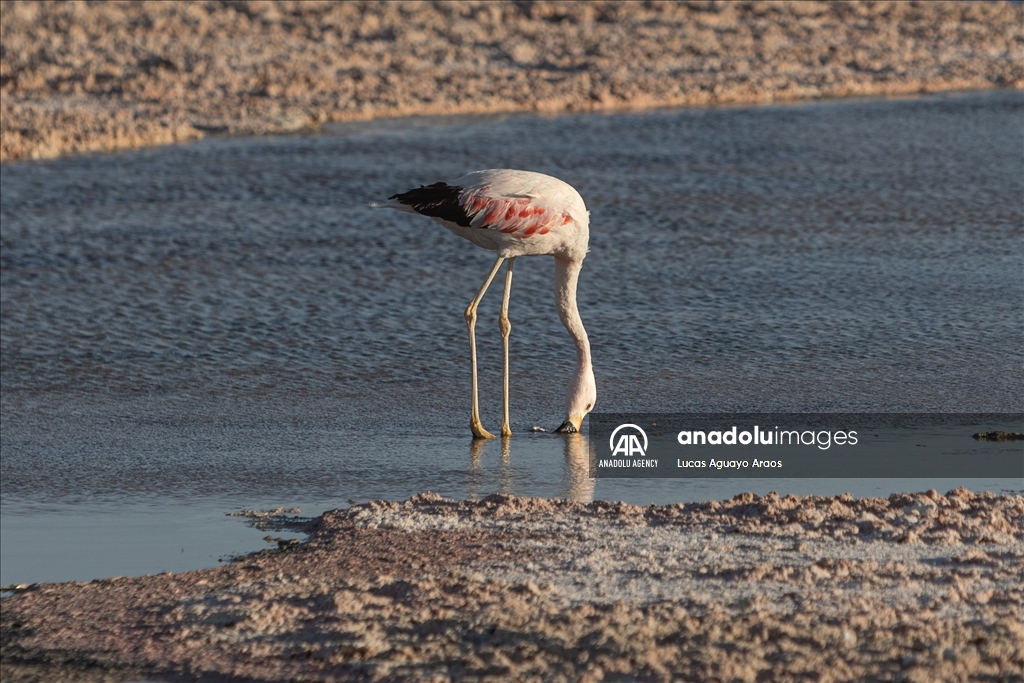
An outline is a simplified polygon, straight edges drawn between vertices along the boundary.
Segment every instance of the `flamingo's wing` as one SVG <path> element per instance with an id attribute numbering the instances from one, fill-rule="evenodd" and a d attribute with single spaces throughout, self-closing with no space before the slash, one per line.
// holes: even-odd
<path id="1" fill-rule="evenodd" d="M 521 238 L 528 238 L 536 234 L 544 235 L 562 225 L 568 224 L 572 219 L 568 213 L 560 211 L 542 198 L 528 195 L 496 196 L 487 186 L 464 191 L 460 198 L 460 202 L 465 212 L 470 218 L 470 227 L 489 229 Z"/>
<path id="2" fill-rule="evenodd" d="M 522 239 L 546 234 L 572 222 L 578 212 L 586 219 L 586 210 L 578 194 L 568 185 L 557 179 L 538 173 L 502 169 L 472 172 L 448 185 L 442 181 L 391 196 L 394 206 L 436 218 L 463 227 L 492 230 Z"/>

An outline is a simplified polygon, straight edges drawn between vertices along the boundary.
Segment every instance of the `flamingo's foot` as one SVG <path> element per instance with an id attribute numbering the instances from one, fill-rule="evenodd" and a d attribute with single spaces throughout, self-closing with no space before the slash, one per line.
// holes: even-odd
<path id="1" fill-rule="evenodd" d="M 485 429 L 480 421 L 471 419 L 470 427 L 473 434 L 473 439 L 493 439 L 497 437 Z"/>

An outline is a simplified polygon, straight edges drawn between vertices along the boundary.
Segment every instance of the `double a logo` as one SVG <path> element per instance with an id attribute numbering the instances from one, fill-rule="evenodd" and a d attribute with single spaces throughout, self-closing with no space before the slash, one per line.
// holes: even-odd
<path id="1" fill-rule="evenodd" d="M 648 446 L 648 438 L 643 429 L 633 424 L 624 424 L 617 427 L 611 434 L 609 442 L 612 456 L 622 455 L 628 457 L 637 456 L 644 457 Z M 642 446 L 640 440 L 642 437 Z"/>

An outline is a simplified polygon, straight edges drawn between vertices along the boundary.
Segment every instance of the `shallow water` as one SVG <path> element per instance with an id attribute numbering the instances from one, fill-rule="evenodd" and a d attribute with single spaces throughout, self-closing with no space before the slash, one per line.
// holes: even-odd
<path id="1" fill-rule="evenodd" d="M 258 548 L 263 534 L 222 513 L 241 507 L 300 506 L 305 514 L 379 497 L 401 498 L 429 489 L 460 498 L 494 492 L 664 502 L 728 496 L 744 490 L 882 495 L 905 488 L 1019 488 L 1022 482 L 849 480 L 690 482 L 591 481 L 580 475 L 581 442 L 526 430 L 558 425 L 574 352 L 553 308 L 551 259 L 519 259 L 512 297 L 512 442 L 473 446 L 468 436 L 468 363 L 462 310 L 485 276 L 493 258 L 424 218 L 366 207 L 391 193 L 481 167 L 528 168 L 557 175 L 579 188 L 592 214 L 591 250 L 580 280 L 580 309 L 593 343 L 600 410 L 607 412 L 1010 412 L 1024 408 L 1024 317 L 1023 94 L 992 92 L 905 100 L 851 101 L 780 107 L 660 111 L 640 114 L 423 120 L 337 126 L 327 135 L 205 141 L 186 146 L 4 166 L 0 183 L 2 584 L 210 566 L 221 555 Z M 496 430 L 500 419 L 499 295 L 494 291 L 483 302 L 478 330 L 484 423 Z"/>

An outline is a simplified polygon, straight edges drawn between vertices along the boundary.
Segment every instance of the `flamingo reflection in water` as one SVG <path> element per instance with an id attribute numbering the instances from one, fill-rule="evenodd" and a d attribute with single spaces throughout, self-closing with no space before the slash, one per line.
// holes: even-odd
<path id="1" fill-rule="evenodd" d="M 564 466 L 560 497 L 572 502 L 589 503 L 593 501 L 595 485 L 595 479 L 590 476 L 590 447 L 588 437 L 579 433 L 565 434 L 563 442 Z M 467 498 L 478 499 L 486 494 L 487 474 L 484 468 L 484 460 L 489 442 L 484 440 L 474 439 L 471 444 L 469 454 L 468 483 Z M 498 471 L 498 493 L 516 495 L 512 465 L 511 439 L 502 439 L 500 446 L 500 463 Z"/>

